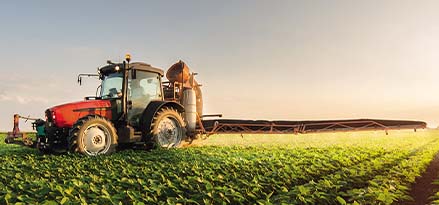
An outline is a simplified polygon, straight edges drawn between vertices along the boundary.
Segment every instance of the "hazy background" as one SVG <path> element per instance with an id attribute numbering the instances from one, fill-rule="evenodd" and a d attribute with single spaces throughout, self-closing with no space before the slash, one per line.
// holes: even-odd
<path id="1" fill-rule="evenodd" d="M 17 113 L 43 118 L 44 110 L 51 106 L 67 102 L 80 100 L 85 96 L 94 95 L 98 82 L 93 79 L 85 79 L 81 88 L 76 82 L 77 73 L 94 73 L 97 67 L 104 65 L 106 60 L 120 61 L 127 52 L 131 53 L 134 61 L 143 61 L 165 69 L 182 58 L 199 75 L 197 80 L 203 84 L 205 103 L 205 113 L 223 113 L 225 118 L 278 119 L 324 119 L 357 118 L 413 119 L 427 121 L 430 127 L 436 127 L 439 122 L 439 7 L 439 1 L 383 1 L 379 0 L 351 1 L 304 0 L 300 1 L 84 1 L 2 1 L 0 16 L 0 60 L 2 64 L 0 71 L 0 130 L 12 130 L 12 114 Z M 22 131 L 30 128 L 29 124 L 22 123 Z"/>

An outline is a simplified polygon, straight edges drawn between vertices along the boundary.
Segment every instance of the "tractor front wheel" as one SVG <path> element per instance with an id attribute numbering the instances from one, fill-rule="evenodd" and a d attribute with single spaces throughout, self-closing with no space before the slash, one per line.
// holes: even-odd
<path id="1" fill-rule="evenodd" d="M 5 141 L 6 144 L 11 144 L 13 141 L 14 140 L 9 137 L 6 137 L 4 141 Z"/>
<path id="2" fill-rule="evenodd" d="M 114 127 L 112 123 L 104 118 L 97 116 L 89 116 L 84 118 L 79 119 L 72 129 L 69 134 L 68 142 L 68 146 L 69 152 L 85 154 L 85 155 L 92 156 L 104 154 L 109 154 L 115 151 L 117 144 L 117 135 Z"/>

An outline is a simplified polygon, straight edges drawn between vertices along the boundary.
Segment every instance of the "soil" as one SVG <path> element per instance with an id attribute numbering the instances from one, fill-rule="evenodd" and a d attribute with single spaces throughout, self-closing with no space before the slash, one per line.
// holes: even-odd
<path id="1" fill-rule="evenodd" d="M 417 178 L 415 182 L 412 186 L 410 190 L 409 194 L 413 199 L 415 201 L 406 201 L 399 204 L 408 205 L 423 205 L 431 203 L 430 197 L 434 195 L 439 189 L 439 185 L 433 184 L 436 179 L 438 179 L 439 167 L 439 153 L 437 153 L 421 177 Z"/>

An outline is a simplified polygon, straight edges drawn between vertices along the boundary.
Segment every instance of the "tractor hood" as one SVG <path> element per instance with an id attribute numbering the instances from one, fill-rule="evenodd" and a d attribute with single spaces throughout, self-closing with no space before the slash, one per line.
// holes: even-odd
<path id="1" fill-rule="evenodd" d="M 111 104 L 110 100 L 87 100 L 84 101 L 69 103 L 56 106 L 49 108 L 46 112 L 46 117 L 48 122 L 53 122 L 54 125 L 61 128 L 69 128 L 73 126 L 80 118 L 91 115 L 98 115 L 106 118 L 111 120 Z"/>

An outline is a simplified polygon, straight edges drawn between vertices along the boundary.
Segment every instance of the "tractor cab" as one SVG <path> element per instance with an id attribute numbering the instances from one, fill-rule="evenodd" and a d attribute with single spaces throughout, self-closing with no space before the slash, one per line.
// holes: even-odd
<path id="1" fill-rule="evenodd" d="M 123 113 L 121 103 L 126 94 L 127 120 L 128 124 L 134 127 L 139 127 L 140 117 L 147 106 L 151 101 L 163 101 L 161 77 L 163 77 L 163 72 L 161 69 L 155 68 L 145 63 L 139 63 L 135 62 L 128 65 L 131 66 L 126 73 L 127 87 L 125 95 L 123 91 L 124 79 L 124 73 L 122 68 L 123 64 L 110 64 L 99 69 L 99 76 L 102 81 L 100 87 L 100 96 L 96 97 L 105 100 L 115 101 L 114 104 L 119 105 L 115 112 L 116 116 L 121 116 Z"/>

